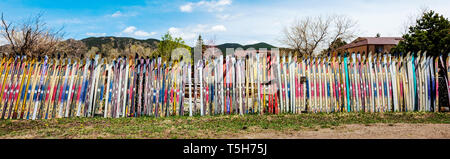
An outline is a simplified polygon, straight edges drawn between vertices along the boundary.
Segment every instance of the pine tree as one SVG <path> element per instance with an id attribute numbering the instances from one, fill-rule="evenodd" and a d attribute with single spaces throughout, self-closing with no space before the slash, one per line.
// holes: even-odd
<path id="1" fill-rule="evenodd" d="M 409 27 L 409 30 L 407 34 L 403 35 L 404 40 L 399 42 L 397 46 L 392 49 L 393 52 L 410 52 L 427 51 L 427 54 L 436 56 L 441 54 L 450 52 L 450 23 L 448 19 L 431 10 L 431 11 L 424 13 L 422 17 L 417 20 L 417 24 Z"/>

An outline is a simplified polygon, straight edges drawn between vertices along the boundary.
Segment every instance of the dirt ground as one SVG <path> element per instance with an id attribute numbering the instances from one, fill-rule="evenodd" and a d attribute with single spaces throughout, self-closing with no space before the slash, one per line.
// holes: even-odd
<path id="1" fill-rule="evenodd" d="M 406 124 L 401 123 L 397 124 L 372 124 L 368 125 L 360 124 L 355 124 L 343 125 L 338 127 L 332 128 L 306 129 L 296 131 L 292 130 L 286 131 L 281 131 L 258 129 L 250 129 L 248 133 L 223 137 L 226 138 L 259 139 L 261 138 L 280 139 L 450 139 L 450 124 Z"/>

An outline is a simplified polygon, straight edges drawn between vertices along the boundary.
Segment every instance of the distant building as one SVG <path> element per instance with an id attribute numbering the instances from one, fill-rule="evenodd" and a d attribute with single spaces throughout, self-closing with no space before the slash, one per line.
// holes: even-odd
<path id="1" fill-rule="evenodd" d="M 390 52 L 391 49 L 399 43 L 399 41 L 404 40 L 400 37 L 359 37 L 347 45 L 345 45 L 340 47 L 336 49 L 333 53 L 334 54 L 347 52 L 351 53 L 355 52 L 364 53 L 372 52 L 373 53 Z"/>
<path id="2" fill-rule="evenodd" d="M 201 60 L 203 57 L 203 48 L 204 46 L 203 41 L 201 36 L 199 35 L 197 42 L 193 50 L 193 54 L 194 58 L 193 56 L 194 60 L 193 58 L 194 65 L 196 65 L 200 59 Z"/>

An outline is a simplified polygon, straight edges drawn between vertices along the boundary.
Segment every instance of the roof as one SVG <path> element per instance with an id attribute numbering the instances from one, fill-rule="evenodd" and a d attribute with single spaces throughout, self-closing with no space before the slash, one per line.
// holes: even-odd
<path id="1" fill-rule="evenodd" d="M 340 47 L 337 49 L 344 49 L 351 48 L 364 45 L 397 45 L 399 42 L 400 41 L 404 39 L 400 37 L 359 37 L 352 42 L 346 45 Z"/>

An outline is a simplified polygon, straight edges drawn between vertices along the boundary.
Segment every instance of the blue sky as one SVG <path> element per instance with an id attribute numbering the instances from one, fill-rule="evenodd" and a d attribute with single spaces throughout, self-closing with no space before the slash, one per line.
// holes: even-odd
<path id="1" fill-rule="evenodd" d="M 200 33 L 208 43 L 219 44 L 229 42 L 234 42 L 244 44 L 250 44 L 260 42 L 266 42 L 278 46 L 283 46 L 280 42 L 283 28 L 289 25 L 296 19 L 309 16 L 340 14 L 349 16 L 358 22 L 358 36 L 375 36 L 377 32 L 384 36 L 401 36 L 402 26 L 409 16 L 416 14 L 422 6 L 436 11 L 446 17 L 450 16 L 450 0 L 398 0 L 394 1 L 388 0 L 350 0 L 332 1 L 328 0 L 314 1 L 288 0 L 281 1 L 269 0 L 252 1 L 248 0 L 170 0 L 166 1 L 136 0 L 131 1 L 119 0 L 60 0 L 56 1 L 50 0 L 0 0 L 0 12 L 4 13 L 7 21 L 19 22 L 33 14 L 43 12 L 45 21 L 52 27 L 59 27 L 63 26 L 66 33 L 66 38 L 80 39 L 92 36 L 125 36 L 141 39 L 154 38 L 158 39 L 169 30 L 173 35 L 182 37 L 189 45 L 194 45 L 197 37 Z M 0 43 L 5 41 L 0 38 Z"/>

